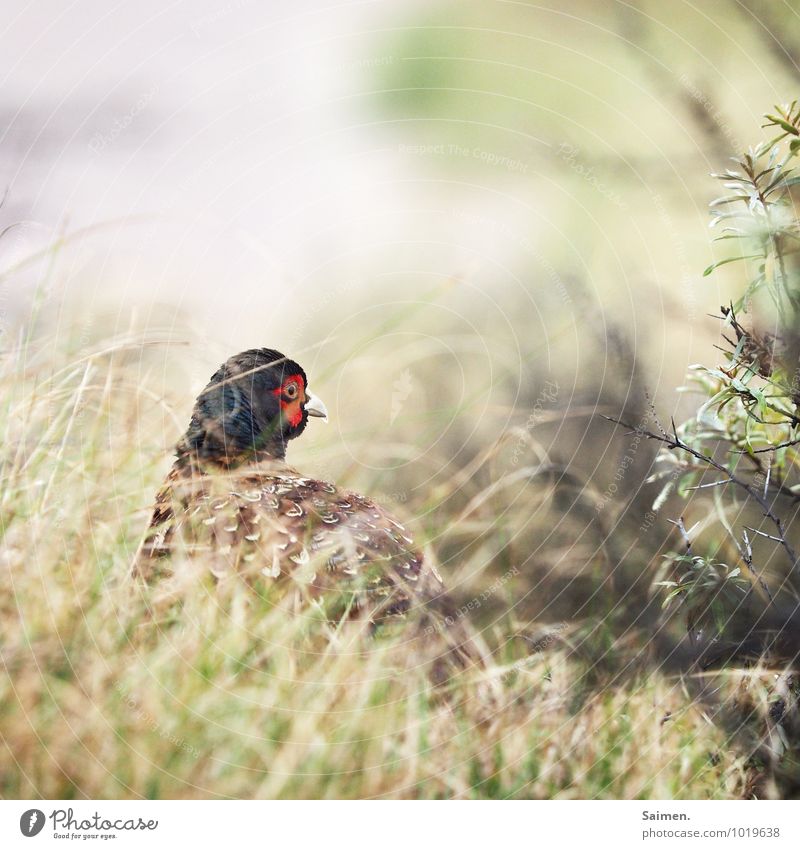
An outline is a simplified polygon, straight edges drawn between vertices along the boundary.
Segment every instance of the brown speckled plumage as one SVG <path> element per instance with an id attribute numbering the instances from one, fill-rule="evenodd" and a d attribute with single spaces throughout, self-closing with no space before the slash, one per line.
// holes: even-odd
<path id="1" fill-rule="evenodd" d="M 294 612 L 309 604 L 321 605 L 330 621 L 357 618 L 367 620 L 374 630 L 391 621 L 413 620 L 419 633 L 444 635 L 448 653 L 459 656 L 461 665 L 480 657 L 461 623 L 452 617 L 452 607 L 436 569 L 419 553 L 408 530 L 384 509 L 358 493 L 338 489 L 334 484 L 302 476 L 283 460 L 287 441 L 304 430 L 309 413 L 319 415 L 324 408 L 313 409 L 302 369 L 278 353 L 262 349 L 237 355 L 220 368 L 197 401 L 189 430 L 178 445 L 177 459 L 157 497 L 150 528 L 136 561 L 135 574 L 150 582 L 172 571 L 175 553 L 199 558 L 219 581 L 238 576 Z M 290 408 L 285 417 L 273 400 L 288 380 L 302 378 L 302 421 Z M 246 417 L 229 425 L 232 411 L 246 410 Z M 237 433 L 248 433 L 249 440 L 236 440 Z M 260 372 L 262 378 L 257 386 L 251 376 Z"/>
<path id="2" fill-rule="evenodd" d="M 176 548 L 201 557 L 216 578 L 239 575 L 253 581 L 282 584 L 310 600 L 324 600 L 332 615 L 368 611 L 373 622 L 407 614 L 415 598 L 430 603 L 442 595 L 443 584 L 435 569 L 426 565 L 407 530 L 385 510 L 357 493 L 341 490 L 330 483 L 304 477 L 280 460 L 263 460 L 256 465 L 203 475 L 189 465 L 176 463 L 158 495 L 151 527 L 140 558 L 140 568 L 146 578 L 169 569 L 166 559 Z"/>

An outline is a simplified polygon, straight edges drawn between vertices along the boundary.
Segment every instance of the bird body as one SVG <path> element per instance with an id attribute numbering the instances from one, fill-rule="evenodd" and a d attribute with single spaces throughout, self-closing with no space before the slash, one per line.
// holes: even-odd
<path id="1" fill-rule="evenodd" d="M 413 634 L 429 644 L 439 642 L 438 657 L 464 668 L 483 656 L 457 615 L 435 566 L 417 549 L 408 530 L 382 507 L 362 495 L 301 474 L 285 462 L 286 444 L 304 431 L 309 416 L 327 416 L 324 406 L 308 391 L 305 371 L 277 351 L 256 348 L 231 358 L 216 372 L 197 400 L 189 427 L 177 447 L 177 458 L 157 496 L 149 529 L 133 567 L 137 576 L 151 583 L 174 571 L 177 554 L 199 559 L 217 580 L 242 579 L 292 614 L 314 606 L 333 624 L 358 619 L 374 634 L 392 623 L 414 622 Z M 434 677 L 443 678 L 441 662 Z"/>
<path id="2" fill-rule="evenodd" d="M 149 579 L 165 570 L 166 558 L 178 551 L 202 559 L 217 580 L 237 575 L 254 584 L 285 589 L 274 596 L 292 597 L 291 607 L 296 608 L 304 601 L 324 604 L 332 619 L 367 613 L 375 624 L 407 616 L 415 600 L 435 604 L 444 586 L 434 567 L 427 565 L 404 526 L 379 506 L 358 493 L 340 489 L 331 483 L 302 476 L 282 460 L 263 460 L 256 464 L 230 470 L 201 471 L 191 464 L 176 463 L 158 495 L 151 526 L 140 556 L 140 574 Z"/>

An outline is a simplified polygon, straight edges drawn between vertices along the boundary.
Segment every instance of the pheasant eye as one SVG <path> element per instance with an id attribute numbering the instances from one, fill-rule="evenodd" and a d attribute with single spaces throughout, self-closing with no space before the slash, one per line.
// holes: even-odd
<path id="1" fill-rule="evenodd" d="M 296 382 L 290 382 L 285 386 L 284 393 L 289 400 L 293 400 L 298 397 L 299 390 L 298 386 Z"/>

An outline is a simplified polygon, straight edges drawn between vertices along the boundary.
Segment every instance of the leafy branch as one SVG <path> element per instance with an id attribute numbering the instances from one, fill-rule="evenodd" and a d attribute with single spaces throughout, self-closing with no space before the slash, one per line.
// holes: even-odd
<path id="1" fill-rule="evenodd" d="M 759 291 L 767 290 L 781 318 L 786 318 L 786 305 L 796 314 L 800 308 L 800 294 L 792 285 L 786 262 L 786 255 L 797 252 L 800 232 L 789 191 L 800 179 L 789 164 L 800 151 L 800 108 L 794 100 L 791 104 L 775 107 L 775 114 L 767 115 L 765 127 L 776 127 L 781 131 L 776 137 L 753 148 L 739 158 L 733 159 L 733 167 L 713 176 L 721 181 L 727 193 L 711 203 L 712 227 L 719 228 L 720 234 L 716 240 L 729 239 L 739 240 L 742 244 L 741 253 L 712 263 L 704 272 L 705 277 L 724 264 L 740 261 L 757 261 L 756 272 L 736 309 L 746 308 L 751 298 Z"/>
<path id="2" fill-rule="evenodd" d="M 685 452 L 703 464 L 725 475 L 723 483 L 731 483 L 738 487 L 757 503 L 762 510 L 765 517 L 769 519 L 776 528 L 777 536 L 768 538 L 775 540 L 783 547 L 793 569 L 798 566 L 798 558 L 794 548 L 787 538 L 783 520 L 774 510 L 763 494 L 730 469 L 710 456 L 699 451 L 682 440 L 672 419 L 672 436 L 659 426 L 660 433 L 656 433 L 636 425 L 632 425 L 622 420 L 603 415 L 602 417 L 611 422 L 627 428 L 630 432 L 663 444 L 670 450 L 678 449 Z M 751 556 L 748 565 L 753 565 Z"/>

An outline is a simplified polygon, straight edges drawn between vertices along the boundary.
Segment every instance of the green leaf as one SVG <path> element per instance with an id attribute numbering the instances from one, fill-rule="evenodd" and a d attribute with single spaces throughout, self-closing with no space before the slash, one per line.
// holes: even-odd
<path id="1" fill-rule="evenodd" d="M 717 262 L 713 263 L 705 269 L 702 276 L 705 277 L 709 276 L 715 270 L 721 266 L 726 264 L 743 260 L 754 259 L 763 259 L 762 253 L 757 255 L 752 255 L 731 257 Z"/>
<path id="2" fill-rule="evenodd" d="M 711 202 L 709 205 L 712 209 L 716 207 L 739 201 L 749 201 L 749 195 L 737 194 L 718 198 Z"/>
<path id="3" fill-rule="evenodd" d="M 777 116 L 768 115 L 764 116 L 773 124 L 780 127 L 788 133 L 796 136 L 800 135 L 800 131 L 794 126 L 782 118 Z"/>

